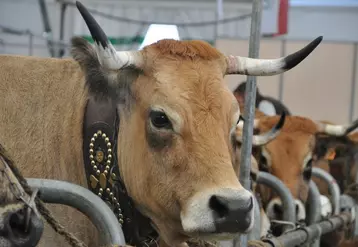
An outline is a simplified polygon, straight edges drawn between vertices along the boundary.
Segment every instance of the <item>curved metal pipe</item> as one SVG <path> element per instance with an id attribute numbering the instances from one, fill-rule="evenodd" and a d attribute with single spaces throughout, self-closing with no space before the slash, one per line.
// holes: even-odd
<path id="1" fill-rule="evenodd" d="M 288 221 L 294 223 L 296 222 L 296 218 L 294 200 L 289 190 L 281 180 L 280 180 L 276 177 L 266 172 L 258 172 L 257 179 L 257 183 L 262 184 L 263 184 L 272 188 L 278 195 L 281 198 L 283 206 L 283 220 Z"/>
<path id="2" fill-rule="evenodd" d="M 254 224 L 253 228 L 248 234 L 248 240 L 251 240 L 260 239 L 261 229 L 261 223 L 260 210 L 260 206 L 256 197 L 254 196 L 255 203 L 254 212 Z"/>
<path id="3" fill-rule="evenodd" d="M 307 204 L 308 209 L 307 222 L 308 225 L 311 225 L 321 220 L 321 213 L 322 209 L 320 199 L 320 193 L 318 188 L 314 181 L 311 180 L 309 184 L 309 191 L 307 203 L 308 205 Z"/>
<path id="4" fill-rule="evenodd" d="M 312 170 L 312 176 L 314 176 L 323 180 L 327 183 L 329 192 L 331 194 L 331 198 L 333 207 L 333 214 L 335 215 L 340 213 L 340 189 L 336 181 L 332 176 L 332 175 L 322 169 L 317 167 L 313 167 Z"/>
<path id="5" fill-rule="evenodd" d="M 125 239 L 121 228 L 115 216 L 109 206 L 96 195 L 89 190 L 81 186 L 64 181 L 53 180 L 49 179 L 42 179 L 26 178 L 27 181 L 30 187 L 39 189 L 39 195 L 40 199 L 47 203 L 62 204 L 75 208 L 87 216 L 97 228 L 100 233 L 101 241 L 106 245 L 125 245 Z"/>

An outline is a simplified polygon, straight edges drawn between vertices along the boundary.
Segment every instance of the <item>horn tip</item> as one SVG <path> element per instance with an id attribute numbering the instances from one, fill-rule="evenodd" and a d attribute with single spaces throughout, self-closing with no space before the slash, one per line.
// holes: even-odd
<path id="1" fill-rule="evenodd" d="M 323 36 L 320 36 L 318 37 L 312 41 L 310 43 L 300 50 L 284 58 L 284 64 L 285 62 L 284 70 L 289 70 L 296 66 L 304 60 L 316 47 L 320 44 L 323 39 Z"/>
<path id="2" fill-rule="evenodd" d="M 276 126 L 275 129 L 277 129 L 277 130 L 282 128 L 285 122 L 286 114 L 287 113 L 283 112 L 282 113 L 280 117 L 279 121 Z"/>
<path id="3" fill-rule="evenodd" d="M 89 30 L 94 41 L 97 45 L 100 44 L 103 48 L 107 48 L 108 46 L 108 39 L 106 35 L 102 29 L 94 18 L 87 9 L 80 1 L 76 1 L 76 6 L 78 10 L 82 16 Z"/>

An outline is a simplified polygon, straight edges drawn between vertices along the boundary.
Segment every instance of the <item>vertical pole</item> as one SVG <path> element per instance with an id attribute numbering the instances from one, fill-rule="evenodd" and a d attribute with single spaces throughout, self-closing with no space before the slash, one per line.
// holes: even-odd
<path id="1" fill-rule="evenodd" d="M 354 45 L 353 52 L 354 56 L 353 57 L 353 63 L 352 78 L 351 87 L 350 104 L 349 117 L 349 121 L 352 122 L 354 117 L 355 103 L 356 84 L 357 72 L 355 68 L 356 68 L 357 64 L 357 48 L 358 44 L 356 42 Z"/>
<path id="2" fill-rule="evenodd" d="M 243 142 L 241 152 L 240 177 L 240 181 L 244 188 L 249 190 L 250 188 L 251 155 L 252 147 L 253 126 L 255 111 L 256 89 L 256 77 L 252 76 L 248 76 L 247 78 L 245 94 L 245 99 L 244 116 L 245 120 L 243 128 Z M 249 57 L 253 58 L 257 58 L 259 55 L 259 48 L 261 33 L 261 22 L 262 16 L 263 0 L 253 0 L 252 11 L 250 36 L 249 47 Z M 242 234 L 240 238 L 240 247 L 247 247 L 247 234 Z"/>
<path id="3" fill-rule="evenodd" d="M 214 26 L 214 44 L 216 47 L 216 42 L 219 35 L 218 36 L 219 31 L 219 27 L 218 23 L 223 17 L 223 0 L 216 0 L 216 24 Z"/>

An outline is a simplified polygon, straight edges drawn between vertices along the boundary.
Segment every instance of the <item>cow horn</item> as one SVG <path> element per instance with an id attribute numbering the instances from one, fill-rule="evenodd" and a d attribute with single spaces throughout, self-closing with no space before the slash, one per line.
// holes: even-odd
<path id="1" fill-rule="evenodd" d="M 232 55 L 226 57 L 227 67 L 226 74 L 239 74 L 255 76 L 268 76 L 280 74 L 291 69 L 297 65 L 302 61 L 319 45 L 323 38 L 323 36 L 319 36 L 314 40 L 306 46 L 300 50 L 294 53 L 287 56 L 276 59 L 258 59 L 245 57 L 235 56 L 230 56 Z"/>
<path id="2" fill-rule="evenodd" d="M 353 122 L 353 123 L 346 125 L 335 125 L 327 123 L 319 122 L 317 122 L 318 127 L 318 131 L 324 133 L 335 136 L 343 136 L 347 135 L 351 132 L 355 130 L 358 126 L 358 119 Z"/>
<path id="3" fill-rule="evenodd" d="M 94 18 L 83 4 L 76 0 L 76 5 L 86 24 L 88 28 L 95 43 L 97 53 L 102 65 L 109 69 L 116 70 L 133 65 L 137 67 L 141 67 L 143 63 L 143 57 L 139 51 L 125 51 L 117 52 L 108 39 L 108 38 L 102 29 Z"/>
<path id="4" fill-rule="evenodd" d="M 284 124 L 285 120 L 286 114 L 283 112 L 277 124 L 269 131 L 263 134 L 255 135 L 253 135 L 252 144 L 254 146 L 260 146 L 264 145 L 268 143 L 277 137 L 280 132 L 280 131 Z M 243 142 L 243 138 L 242 134 L 243 124 L 239 123 L 238 124 L 236 130 L 236 141 L 237 141 L 241 143 Z M 254 121 L 254 127 L 258 125 L 260 120 L 256 119 Z"/>

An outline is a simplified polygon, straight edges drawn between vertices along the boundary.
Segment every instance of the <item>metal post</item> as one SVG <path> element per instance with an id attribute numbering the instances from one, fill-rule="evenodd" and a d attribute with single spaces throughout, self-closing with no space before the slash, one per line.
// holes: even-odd
<path id="1" fill-rule="evenodd" d="M 256 89 L 256 77 L 248 76 L 247 79 L 247 84 L 245 94 L 245 105 L 244 116 L 245 120 L 243 128 L 243 143 L 241 153 L 241 157 L 240 174 L 239 178 L 241 183 L 246 190 L 250 188 L 251 155 L 252 147 L 253 124 L 255 111 Z M 263 3 L 262 0 L 254 0 L 252 7 L 250 39 L 249 50 L 249 57 L 253 58 L 257 58 L 259 54 L 259 45 L 261 33 L 261 24 Z M 240 247 L 247 247 L 247 235 L 242 234 L 240 238 Z"/>
<path id="2" fill-rule="evenodd" d="M 314 176 L 323 180 L 327 183 L 329 192 L 331 194 L 333 209 L 333 213 L 334 215 L 339 214 L 340 210 L 340 191 L 339 187 L 336 182 L 336 181 L 332 176 L 332 175 L 322 169 L 317 167 L 313 167 L 312 170 L 312 176 Z"/>
<path id="3" fill-rule="evenodd" d="M 217 4 L 216 9 L 216 24 L 214 26 L 214 40 L 216 46 L 216 42 L 218 37 L 219 29 L 218 31 L 219 27 L 218 23 L 223 17 L 223 0 L 217 0 L 216 3 Z"/>

